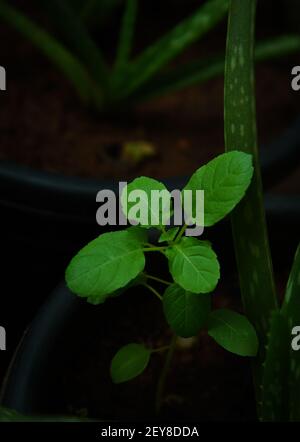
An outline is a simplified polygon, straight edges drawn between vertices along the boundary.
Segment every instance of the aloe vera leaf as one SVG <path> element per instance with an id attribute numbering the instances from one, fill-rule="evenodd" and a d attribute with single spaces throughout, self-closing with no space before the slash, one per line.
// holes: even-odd
<path id="1" fill-rule="evenodd" d="M 290 338 L 287 321 L 284 315 L 279 311 L 274 311 L 271 318 L 270 331 L 266 348 L 266 359 L 264 365 L 261 398 L 262 399 L 260 420 L 278 422 L 283 421 L 287 421 L 289 416 L 289 394 L 288 383 L 290 360 L 289 358 Z"/>
<path id="2" fill-rule="evenodd" d="M 127 0 L 123 20 L 119 40 L 116 59 L 115 64 L 115 73 L 116 77 L 122 74 L 123 69 L 128 63 L 130 56 L 132 48 L 134 33 L 135 25 L 137 16 L 138 8 L 138 0 Z"/>
<path id="3" fill-rule="evenodd" d="M 225 15 L 228 8 L 228 0 L 208 0 L 205 4 L 198 9 L 192 16 L 186 19 L 174 28 L 157 42 L 145 50 L 137 59 L 133 61 L 124 74 L 123 79 L 115 87 L 115 95 L 124 99 L 139 87 L 147 81 L 164 66 L 178 55 L 187 47 L 196 41 L 214 27 Z"/>
<path id="4" fill-rule="evenodd" d="M 150 99 L 170 93 L 175 92 L 194 85 L 201 84 L 211 79 L 215 78 L 224 74 L 224 56 L 219 55 L 211 59 L 207 59 L 199 61 L 194 61 L 172 69 L 164 73 L 157 75 L 136 92 L 133 101 L 140 101 Z M 255 61 L 260 62 L 271 59 L 279 58 L 300 51 L 300 36 L 291 34 L 282 36 L 269 40 L 258 42 L 255 51 Z"/>
<path id="5" fill-rule="evenodd" d="M 95 92 L 92 80 L 84 67 L 77 58 L 72 55 L 69 51 L 54 38 L 36 25 L 24 15 L 19 12 L 2 1 L 0 1 L 0 16 L 7 22 L 25 36 L 43 52 L 65 75 L 73 85 L 82 99 L 86 102 L 90 102 L 93 92 Z"/>
<path id="6" fill-rule="evenodd" d="M 104 89 L 106 88 L 108 81 L 108 76 L 107 67 L 102 53 L 99 47 L 95 43 L 91 37 L 87 29 L 77 14 L 67 1 L 55 0 L 42 0 L 43 6 L 47 9 L 48 13 L 52 16 L 54 21 L 70 48 L 77 56 L 86 67 L 97 83 L 99 88 Z"/>
<path id="7" fill-rule="evenodd" d="M 276 292 L 263 203 L 263 195 L 257 143 L 255 92 L 254 65 L 254 42 L 256 7 L 256 0 L 231 0 L 229 17 L 227 47 L 225 69 L 225 104 L 224 108 L 225 130 L 225 143 L 227 151 L 238 149 L 253 156 L 253 161 L 255 170 L 252 182 L 249 187 L 245 197 L 233 212 L 231 218 L 237 264 L 239 273 L 241 292 L 246 315 L 254 326 L 259 336 L 260 348 L 258 356 L 254 364 L 254 377 L 258 401 L 260 398 L 259 385 L 261 385 L 262 369 L 262 364 L 265 358 L 265 348 L 271 313 L 279 307 Z"/>
<path id="8" fill-rule="evenodd" d="M 290 340 L 292 339 L 292 329 L 296 326 L 300 326 L 300 246 L 299 244 L 295 257 L 292 269 L 289 278 L 282 308 L 282 313 L 287 317 Z M 289 344 L 291 365 L 290 364 L 289 382 L 290 404 L 290 415 L 289 417 L 291 421 L 300 421 L 300 351 L 294 351 Z"/>

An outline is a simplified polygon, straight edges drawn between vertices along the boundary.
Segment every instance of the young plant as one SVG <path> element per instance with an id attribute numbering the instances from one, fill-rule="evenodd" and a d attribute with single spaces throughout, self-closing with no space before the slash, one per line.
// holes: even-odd
<path id="1" fill-rule="evenodd" d="M 256 0 L 231 0 L 228 31 L 225 77 L 225 138 L 227 152 L 235 150 L 237 146 L 245 153 L 252 155 L 254 164 L 254 175 L 246 196 L 232 213 L 232 225 L 242 297 L 246 313 L 256 329 L 260 342 L 258 355 L 253 364 L 253 369 L 256 391 L 258 415 L 261 421 L 300 420 L 300 404 L 299 399 L 300 377 L 299 354 L 291 349 L 291 340 L 292 330 L 300 321 L 299 308 L 300 276 L 300 255 L 298 250 L 287 288 L 285 299 L 281 310 L 278 302 L 275 285 L 266 224 L 256 134 L 254 65 L 254 44 Z"/>
<path id="2" fill-rule="evenodd" d="M 219 23 L 227 13 L 229 0 L 208 0 L 196 10 L 194 14 L 180 23 L 136 57 L 132 58 L 135 25 L 138 11 L 138 0 L 126 0 L 124 13 L 115 60 L 110 67 L 100 49 L 91 36 L 86 21 L 93 15 L 105 16 L 118 4 L 118 0 L 110 0 L 81 2 L 77 1 L 72 4 L 66 0 L 42 0 L 41 5 L 45 8 L 62 37 L 62 41 L 36 24 L 28 17 L 10 5 L 4 0 L 0 0 L 0 17 L 20 32 L 42 51 L 63 73 L 75 88 L 81 99 L 87 104 L 102 112 L 116 111 L 125 106 L 205 81 L 218 75 L 222 75 L 224 70 L 224 55 L 211 59 L 188 63 L 183 66 L 162 71 L 174 59 L 188 47 L 205 35 Z M 263 43 L 257 48 L 257 60 L 282 56 L 300 49 L 300 37 L 296 35 L 279 37 Z"/>
<path id="3" fill-rule="evenodd" d="M 149 348 L 137 343 L 130 343 L 119 350 L 112 360 L 110 372 L 113 382 L 118 383 L 126 382 L 142 373 L 146 368 L 152 355 L 163 351 L 167 352 L 166 361 L 158 383 L 156 408 L 158 412 L 162 402 L 165 381 L 176 346 L 177 337 L 189 338 L 197 335 L 205 327 L 209 335 L 220 345 L 227 350 L 239 355 L 252 357 L 256 355 L 258 350 L 258 341 L 255 330 L 246 317 L 228 309 L 211 310 L 211 294 L 217 286 L 220 275 L 219 262 L 210 242 L 184 235 L 188 226 L 166 228 L 170 214 L 170 205 L 165 202 L 171 203 L 172 198 L 164 184 L 149 178 L 141 177 L 128 184 L 121 194 L 121 203 L 124 214 L 132 222 L 139 224 L 117 232 L 103 234 L 83 248 L 73 259 L 67 268 L 66 275 L 67 284 L 71 291 L 93 304 L 99 304 L 129 287 L 140 284 L 150 290 L 161 303 L 166 320 L 173 333 L 171 343 L 161 348 Z M 253 169 L 251 155 L 235 151 L 221 155 L 199 169 L 194 173 L 182 192 L 181 202 L 186 210 L 191 211 L 186 215 L 191 219 L 198 190 L 203 190 L 205 199 L 204 210 L 204 227 L 212 226 L 229 214 L 242 199 L 252 179 Z M 161 275 L 155 275 L 144 272 L 145 259 L 150 252 L 162 253 L 168 261 L 170 281 L 163 280 Z M 148 234 L 150 227 L 158 229 L 161 233 L 157 244 L 149 243 Z M 155 191 L 164 192 L 164 203 L 153 204 L 150 195 Z M 130 196 L 137 190 L 145 192 L 134 201 Z M 192 205 L 185 205 L 186 191 L 192 196 Z M 151 285 L 153 281 L 162 284 L 163 290 L 159 291 Z M 141 222 L 141 213 L 146 215 Z"/>

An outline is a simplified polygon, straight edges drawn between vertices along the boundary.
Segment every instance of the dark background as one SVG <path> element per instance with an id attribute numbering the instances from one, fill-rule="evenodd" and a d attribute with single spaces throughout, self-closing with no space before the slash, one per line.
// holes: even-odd
<path id="1" fill-rule="evenodd" d="M 31 220 L 29 216 L 27 220 L 14 219 L 9 226 L 7 222 L 1 223 L 0 240 L 1 248 L 0 325 L 5 327 L 7 332 L 7 352 L 0 352 L 0 384 L 18 343 L 24 331 L 36 314 L 45 299 L 64 277 L 64 270 L 69 260 L 79 245 L 76 242 L 74 230 L 74 247 L 58 247 L 48 239 L 55 235 L 56 226 L 45 225 L 42 218 L 37 230 L 24 238 L 21 233 L 24 229 L 24 221 L 30 227 Z M 32 90 L 34 95 L 35 84 L 30 82 L 30 78 L 34 79 L 35 72 L 54 72 L 52 67 L 29 43 L 1 22 L 0 29 L 0 64 L 7 67 L 8 85 L 8 93 L 14 81 L 25 74 L 27 89 L 24 93 L 28 99 L 28 91 Z M 143 0 L 141 15 L 147 17 L 148 28 L 138 28 L 137 35 L 143 33 L 143 46 L 153 39 L 153 33 L 158 35 L 165 29 L 193 11 L 198 2 L 193 0 L 171 1 L 151 1 Z M 258 36 L 268 36 L 275 32 L 282 33 L 295 29 L 299 24 L 292 9 L 287 10 L 287 1 L 264 1 L 259 1 Z M 286 82 L 285 89 L 280 91 L 274 90 L 270 92 L 274 97 L 284 95 L 293 94 L 291 116 L 296 114 L 300 93 L 292 92 L 290 86 L 290 73 L 292 66 L 300 62 L 300 54 L 281 61 L 281 69 L 286 72 Z M 299 169 L 272 191 L 287 194 L 298 194 L 300 173 Z M 94 32 L 99 38 L 103 38 L 108 55 L 116 33 L 110 32 L 119 21 L 119 13 L 104 25 L 102 33 Z M 35 65 L 30 64 L 26 58 L 18 61 L 20 71 L 12 71 L 9 67 L 13 60 L 18 44 L 23 45 L 28 54 L 34 53 Z M 39 12 L 35 2 L 21 1 L 11 2 L 19 5 L 30 14 L 45 22 L 45 17 Z M 1 92 L 1 118 L 10 118 L 12 130 L 18 131 L 16 115 L 9 115 L 5 106 L 5 92 Z M 214 45 L 218 46 L 223 43 L 225 27 L 220 26 Z M 258 95 L 258 106 L 263 98 Z M 259 125 L 263 127 L 263 120 L 261 116 Z M 112 41 L 107 39 L 107 35 L 112 35 Z M 20 106 L 22 106 L 22 96 L 19 96 Z M 2 136 L 0 131 L 0 154 Z M 290 265 L 290 256 L 285 264 Z M 290 2 L 297 8 L 297 2 Z M 3 212 L 0 217 L 6 219 Z M 223 137 L 221 131 L 218 136 Z M 20 142 L 23 140 L 20 133 Z M 287 118 L 286 114 L 281 118 Z"/>

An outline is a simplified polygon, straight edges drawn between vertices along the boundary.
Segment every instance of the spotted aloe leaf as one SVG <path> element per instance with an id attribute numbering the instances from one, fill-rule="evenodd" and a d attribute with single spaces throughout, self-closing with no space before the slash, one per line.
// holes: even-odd
<path id="1" fill-rule="evenodd" d="M 254 175 L 245 197 L 232 213 L 232 227 L 243 302 L 247 316 L 257 331 L 261 345 L 257 360 L 254 367 L 255 382 L 257 389 L 257 398 L 260 403 L 260 392 L 259 387 L 262 381 L 262 364 L 265 358 L 265 350 L 271 315 L 274 310 L 278 309 L 278 305 L 274 281 L 272 263 L 269 246 L 263 201 L 263 196 L 257 144 L 254 65 L 254 38 L 256 7 L 256 0 L 231 0 L 229 18 L 225 73 L 225 142 L 227 151 L 239 150 L 252 155 L 254 166 Z"/>
<path id="2" fill-rule="evenodd" d="M 286 317 L 279 311 L 275 311 L 272 315 L 268 343 L 266 347 L 266 359 L 264 364 L 261 393 L 262 391 L 262 401 L 260 409 L 260 419 L 263 421 L 271 421 L 276 422 L 288 420 L 289 412 L 289 400 L 288 381 L 290 361 L 289 356 L 290 341 Z"/>
<path id="3" fill-rule="evenodd" d="M 300 246 L 299 244 L 295 257 L 294 262 L 288 282 L 284 302 L 282 308 L 282 312 L 286 319 L 289 333 L 289 339 L 293 338 L 292 332 L 294 328 L 300 326 Z M 290 400 L 289 409 L 290 407 L 289 416 L 290 420 L 295 421 L 300 421 L 300 351 L 295 351 L 289 343 L 287 345 L 289 349 L 290 362 L 289 383 L 289 392 Z M 284 357 L 280 356 L 280 360 Z"/>

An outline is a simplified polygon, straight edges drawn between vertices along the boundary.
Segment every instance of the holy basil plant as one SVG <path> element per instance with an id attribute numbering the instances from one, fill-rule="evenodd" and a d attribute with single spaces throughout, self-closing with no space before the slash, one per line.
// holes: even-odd
<path id="1" fill-rule="evenodd" d="M 137 343 L 130 343 L 118 351 L 111 363 L 111 377 L 114 383 L 122 383 L 136 377 L 145 370 L 153 353 L 166 350 L 169 352 L 166 360 L 167 365 L 176 346 L 177 337 L 187 338 L 196 336 L 202 329 L 207 329 L 208 334 L 223 348 L 238 355 L 254 357 L 258 350 L 258 341 L 256 331 L 247 318 L 233 311 L 224 309 L 212 310 L 211 301 L 211 294 L 217 286 L 220 276 L 220 268 L 217 256 L 210 242 L 185 235 L 187 226 L 167 228 L 169 222 L 166 205 L 161 204 L 156 207 L 147 203 L 147 197 L 138 206 L 148 211 L 150 223 L 142 222 L 123 231 L 103 234 L 87 245 L 73 258 L 66 271 L 66 282 L 72 292 L 94 304 L 99 304 L 129 287 L 140 284 L 148 288 L 162 303 L 165 318 L 174 335 L 171 345 L 161 348 L 149 348 Z M 252 156 L 238 151 L 233 151 L 219 156 L 195 172 L 181 193 L 183 197 L 185 190 L 190 190 L 194 196 L 198 190 L 204 191 L 204 226 L 212 226 L 230 213 L 243 197 L 251 181 L 253 173 Z M 133 203 L 127 198 L 131 191 L 142 190 L 144 195 L 149 196 L 153 190 L 169 192 L 163 184 L 153 179 L 141 177 L 128 184 L 121 196 L 121 203 L 125 215 L 138 223 L 138 215 L 134 216 Z M 171 281 L 166 281 L 158 275 L 150 275 L 144 271 L 147 252 L 158 252 L 163 254 L 168 262 Z M 161 231 L 157 244 L 150 244 L 148 237 L 151 219 L 155 228 Z M 154 281 L 167 288 L 160 293 L 151 284 Z"/>

